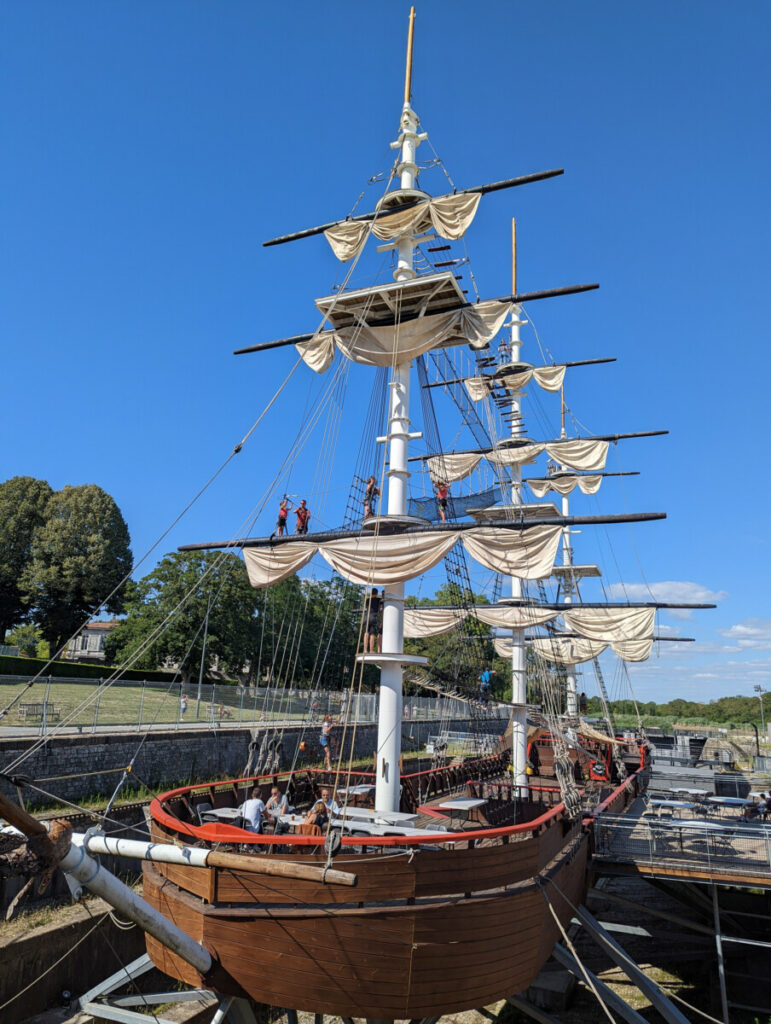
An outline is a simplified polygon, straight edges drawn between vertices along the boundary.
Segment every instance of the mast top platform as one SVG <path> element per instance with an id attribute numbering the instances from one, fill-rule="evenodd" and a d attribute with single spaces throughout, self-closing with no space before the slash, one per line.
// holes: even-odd
<path id="1" fill-rule="evenodd" d="M 598 566 L 590 564 L 582 565 L 555 565 L 552 570 L 552 576 L 560 580 L 565 579 L 600 578 L 602 574 Z"/>
<path id="2" fill-rule="evenodd" d="M 335 329 L 350 327 L 363 322 L 371 326 L 384 322 L 393 323 L 396 317 L 402 321 L 422 316 L 455 310 L 468 304 L 452 272 L 445 272 L 405 280 L 388 282 L 316 299 L 316 306 Z"/>
<path id="3" fill-rule="evenodd" d="M 432 198 L 430 194 L 419 189 L 403 188 L 398 188 L 386 192 L 376 204 L 375 208 L 378 214 L 380 213 L 393 212 L 402 206 L 409 205 L 413 205 L 418 202 L 427 201 Z"/>
<path id="4" fill-rule="evenodd" d="M 428 527 L 432 525 L 431 521 L 419 517 L 407 515 L 374 515 L 362 520 L 361 525 L 362 530 L 377 531 L 381 534 L 397 533 L 411 527 Z"/>
<path id="5" fill-rule="evenodd" d="M 500 522 L 509 520 L 518 521 L 525 519 L 556 515 L 560 514 L 555 504 L 548 502 L 544 503 L 496 505 L 484 508 L 468 509 L 468 514 L 476 521 L 482 523 Z"/>

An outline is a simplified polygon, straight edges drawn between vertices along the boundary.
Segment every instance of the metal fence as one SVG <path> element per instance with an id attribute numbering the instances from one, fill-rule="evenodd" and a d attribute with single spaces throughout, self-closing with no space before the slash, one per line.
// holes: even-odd
<path id="1" fill-rule="evenodd" d="M 28 686 L 28 679 L 4 675 L 0 680 L 0 708 L 5 708 L 15 696 L 19 698 L 0 723 L 0 734 L 45 735 L 55 728 L 74 732 L 119 731 L 127 728 L 152 729 L 257 725 L 262 722 L 296 724 L 320 722 L 326 713 L 336 718 L 346 715 L 348 702 L 352 700 L 350 716 L 362 724 L 376 722 L 378 695 L 369 693 L 351 697 L 347 692 L 313 691 L 214 684 L 199 685 L 146 681 L 119 681 L 106 686 L 103 680 L 47 676 Z M 473 715 L 468 703 L 444 697 L 404 697 L 404 721 L 431 720 L 442 721 L 467 720 Z M 485 708 L 485 719 L 508 719 L 506 708 Z"/>
<path id="2" fill-rule="evenodd" d="M 746 824 L 727 820 L 676 820 L 599 815 L 594 823 L 595 856 L 601 860 L 662 869 L 669 867 L 695 869 L 710 875 L 738 874 L 763 877 L 771 883 L 771 825 L 759 822 Z"/>

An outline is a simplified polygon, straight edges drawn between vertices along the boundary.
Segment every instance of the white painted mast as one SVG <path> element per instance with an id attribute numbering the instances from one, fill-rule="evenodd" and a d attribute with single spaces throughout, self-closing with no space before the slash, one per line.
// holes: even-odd
<path id="1" fill-rule="evenodd" d="M 570 717 L 575 717 L 578 713 L 578 705 L 575 666 L 569 664 L 566 668 L 566 714 Z M 573 561 L 571 534 L 570 527 L 564 526 L 562 536 L 562 559 L 564 567 L 572 567 Z M 572 573 L 568 572 L 563 576 L 563 600 L 569 604 L 573 602 L 574 586 L 574 579 Z M 565 417 L 564 382 L 560 390 L 561 408 L 561 438 L 566 438 Z M 563 495 L 561 502 L 562 516 L 569 516 L 569 495 Z M 560 470 L 565 471 L 567 467 L 561 465 Z"/>
<path id="2" fill-rule="evenodd" d="M 400 798 L 400 776 L 403 663 L 397 659 L 381 663 L 378 728 L 375 809 L 381 811 L 398 810 Z M 409 397 L 411 360 L 393 366 L 389 386 L 389 410 L 386 440 L 388 444 L 387 516 L 406 516 L 408 507 L 408 447 L 410 436 Z M 417 175 L 416 149 L 425 136 L 418 133 L 418 118 L 411 106 L 411 73 L 415 10 L 413 6 L 410 13 L 405 81 L 404 101 L 400 123 L 400 137 L 391 147 L 401 147 L 401 160 L 398 168 L 401 189 L 414 189 Z M 382 654 L 399 656 L 404 652 L 404 583 L 384 588 Z M 400 238 L 397 245 L 397 266 L 393 276 L 396 281 L 408 281 L 416 276 L 413 264 L 415 241 L 411 234 Z"/>
<path id="3" fill-rule="evenodd" d="M 526 794 L 528 779 L 526 771 L 527 757 L 526 662 L 525 629 L 514 629 L 512 633 L 512 702 L 514 706 L 512 714 L 512 754 L 513 782 L 522 797 Z M 512 309 L 510 328 L 511 362 L 516 363 L 520 361 L 521 339 L 520 335 L 522 308 L 516 304 Z M 516 389 L 512 394 L 511 411 L 511 437 L 517 437 L 523 433 L 521 410 L 522 393 Z M 515 506 L 522 504 L 522 466 L 517 463 L 512 468 L 511 504 Z M 512 294 L 516 294 L 516 223 L 512 218 Z M 512 577 L 512 598 L 522 599 L 522 580 L 518 577 Z"/>

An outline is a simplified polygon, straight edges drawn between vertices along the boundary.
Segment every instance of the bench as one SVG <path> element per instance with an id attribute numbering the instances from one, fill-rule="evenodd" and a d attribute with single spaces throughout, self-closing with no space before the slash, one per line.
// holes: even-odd
<path id="1" fill-rule="evenodd" d="M 61 711 L 51 702 L 36 702 L 32 703 L 23 703 L 19 705 L 19 717 L 25 721 L 29 720 L 34 721 L 41 722 L 45 719 L 47 721 L 59 721 L 61 716 Z"/>

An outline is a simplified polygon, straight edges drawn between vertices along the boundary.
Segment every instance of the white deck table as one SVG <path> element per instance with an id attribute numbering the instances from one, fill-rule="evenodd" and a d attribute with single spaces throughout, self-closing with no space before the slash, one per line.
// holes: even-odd
<path id="1" fill-rule="evenodd" d="M 434 837 L 439 839 L 443 833 L 439 830 L 433 830 L 416 828 L 405 825 L 393 824 L 395 825 L 381 824 L 364 820 L 354 820 L 337 818 L 331 820 L 331 826 L 350 832 L 354 830 L 372 837 L 385 837 L 391 835 L 397 835 L 413 837 Z"/>
<path id="2" fill-rule="evenodd" d="M 229 807 L 224 807 L 220 808 L 213 808 L 203 812 L 203 819 L 208 820 L 227 822 L 231 822 L 238 818 L 243 816 L 241 811 L 237 808 Z"/>
<path id="3" fill-rule="evenodd" d="M 346 818 L 353 818 L 371 821 L 375 823 L 388 823 L 399 824 L 413 821 L 419 816 L 415 813 L 401 812 L 387 812 L 352 806 L 348 806 L 344 808 L 340 808 L 340 814 Z"/>

